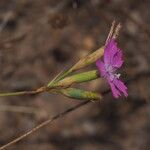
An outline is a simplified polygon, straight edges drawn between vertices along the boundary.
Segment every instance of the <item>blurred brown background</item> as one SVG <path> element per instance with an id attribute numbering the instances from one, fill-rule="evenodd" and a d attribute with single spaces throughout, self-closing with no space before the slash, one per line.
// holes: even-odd
<path id="1" fill-rule="evenodd" d="M 150 23 L 150 0 L 0 0 L 0 91 L 13 91 L 28 90 L 36 88 L 48 83 L 57 73 L 66 68 L 88 53 L 95 50 L 103 45 L 109 31 L 111 23 L 114 19 L 122 23 L 123 27 L 120 34 L 118 42 L 120 47 L 124 50 L 125 64 L 121 70 L 123 80 L 131 79 L 128 85 L 129 91 L 129 98 L 121 98 L 115 101 L 111 94 L 107 94 L 100 103 L 91 103 L 79 109 L 65 117 L 42 129 L 9 148 L 12 150 L 51 150 L 131 150 L 148 150 L 150 146 L 150 91 L 149 87 L 150 81 L 150 71 L 149 67 L 150 61 L 150 29 L 148 24 Z M 27 96 L 0 98 L 0 144 L 1 146 L 16 137 L 24 133 L 39 123 L 72 106 L 80 102 L 62 96 L 46 94 L 42 94 L 35 96 Z M 86 83 L 80 87 L 94 90 L 100 92 L 103 88 L 99 80 Z M 91 68 L 95 68 L 94 64 Z"/>

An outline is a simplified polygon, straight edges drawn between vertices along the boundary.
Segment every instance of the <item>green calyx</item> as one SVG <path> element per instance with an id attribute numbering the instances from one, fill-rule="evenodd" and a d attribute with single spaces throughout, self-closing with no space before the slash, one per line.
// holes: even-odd
<path id="1" fill-rule="evenodd" d="M 63 89 L 58 92 L 60 93 L 67 97 L 80 100 L 94 100 L 92 101 L 96 100 L 100 100 L 102 97 L 99 93 L 88 91 L 83 90 L 74 88 L 65 88 L 67 89 Z"/>
<path id="2" fill-rule="evenodd" d="M 99 78 L 99 72 L 97 70 L 94 70 L 86 72 L 73 75 L 65 78 L 53 84 L 48 84 L 47 88 L 48 87 L 50 88 L 59 87 L 66 87 L 70 86 L 75 83 L 79 83 L 86 82 Z"/>

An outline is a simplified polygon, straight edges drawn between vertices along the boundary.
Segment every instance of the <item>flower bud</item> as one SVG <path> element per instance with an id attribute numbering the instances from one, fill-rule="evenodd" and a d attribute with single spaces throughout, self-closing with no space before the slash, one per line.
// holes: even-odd
<path id="1" fill-rule="evenodd" d="M 61 91 L 59 92 L 67 97 L 79 100 L 99 100 L 103 97 L 98 93 L 92 92 L 91 91 L 87 91 L 79 89 L 73 88 L 69 88 L 65 89 L 59 90 Z"/>
<path id="2" fill-rule="evenodd" d="M 95 61 L 103 56 L 104 51 L 104 47 L 102 47 L 92 53 L 79 60 L 69 71 L 70 72 L 72 72 L 78 70 L 87 66 L 90 64 L 94 63 Z"/>
<path id="3" fill-rule="evenodd" d="M 94 71 L 90 71 L 86 72 L 73 75 L 65 78 L 53 84 L 48 84 L 48 87 L 50 88 L 54 87 L 52 88 L 57 87 L 66 87 L 70 86 L 75 83 L 80 83 L 89 81 L 99 78 L 99 72 L 96 70 L 92 70 Z"/>

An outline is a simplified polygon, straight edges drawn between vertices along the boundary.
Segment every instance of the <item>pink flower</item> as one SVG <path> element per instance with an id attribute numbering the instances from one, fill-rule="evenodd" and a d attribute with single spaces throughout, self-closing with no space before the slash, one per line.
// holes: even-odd
<path id="1" fill-rule="evenodd" d="M 121 48 L 120 50 L 117 46 L 117 41 L 116 43 L 115 39 L 110 39 L 107 43 L 104 50 L 104 62 L 100 60 L 100 59 L 96 61 L 96 65 L 98 68 L 102 77 L 106 78 L 111 88 L 112 93 L 115 98 L 117 98 L 122 95 L 121 94 L 122 92 L 125 96 L 126 97 L 128 96 L 127 89 L 127 88 L 123 82 L 119 79 L 120 76 L 121 75 L 116 73 L 117 69 L 118 69 L 122 66 L 123 62 L 122 53 Z"/>

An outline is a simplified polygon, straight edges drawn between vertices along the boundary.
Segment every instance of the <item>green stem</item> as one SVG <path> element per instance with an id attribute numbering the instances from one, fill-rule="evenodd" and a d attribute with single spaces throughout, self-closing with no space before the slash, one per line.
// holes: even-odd
<path id="1" fill-rule="evenodd" d="M 19 92 L 12 92 L 4 93 L 0 93 L 0 97 L 11 96 L 17 96 L 21 95 L 25 95 L 29 92 L 23 91 Z"/>
<path id="2" fill-rule="evenodd" d="M 46 87 L 42 87 L 40 88 L 36 89 L 38 90 L 29 91 L 25 91 L 15 92 L 1 93 L 0 92 L 0 97 L 13 96 L 18 96 L 25 95 L 29 95 L 38 94 L 47 90 L 47 88 Z"/>

